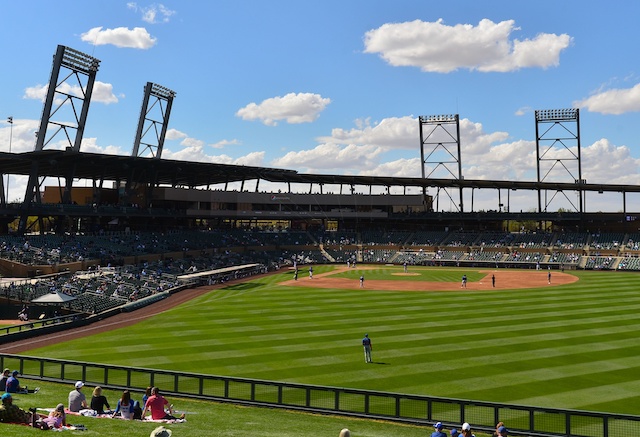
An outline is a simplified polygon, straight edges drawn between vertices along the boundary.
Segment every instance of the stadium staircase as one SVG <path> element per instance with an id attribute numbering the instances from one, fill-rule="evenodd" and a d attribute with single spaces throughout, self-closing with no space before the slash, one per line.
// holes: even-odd
<path id="1" fill-rule="evenodd" d="M 334 257 L 329 254 L 324 248 L 324 246 L 323 244 L 319 244 L 319 249 L 322 255 L 323 256 L 332 263 L 334 263 L 336 262 Z"/>

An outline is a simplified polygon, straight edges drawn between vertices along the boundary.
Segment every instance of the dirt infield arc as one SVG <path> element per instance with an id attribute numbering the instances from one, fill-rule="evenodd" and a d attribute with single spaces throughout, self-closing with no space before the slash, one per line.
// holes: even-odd
<path id="1" fill-rule="evenodd" d="M 480 270 L 485 276 L 478 281 L 468 282 L 466 290 L 470 291 L 477 290 L 538 288 L 568 284 L 579 280 L 576 276 L 561 272 L 553 271 L 551 275 L 551 283 L 549 284 L 548 271 L 505 270 L 497 269 L 495 270 Z M 375 290 L 402 291 L 449 291 L 460 290 L 461 284 L 457 282 L 384 280 L 365 280 L 365 288 Z M 281 283 L 282 285 L 311 287 L 318 288 L 340 288 L 353 289 L 361 287 L 358 280 L 337 277 L 333 275 L 349 270 L 345 267 L 341 267 L 330 272 L 314 275 L 312 279 L 303 275 L 297 280 L 288 280 Z M 359 270 L 373 269 L 377 267 L 358 266 Z M 416 276 L 415 273 L 395 273 L 399 276 L 406 275 Z M 495 275 L 495 288 L 492 283 L 492 275 Z"/>

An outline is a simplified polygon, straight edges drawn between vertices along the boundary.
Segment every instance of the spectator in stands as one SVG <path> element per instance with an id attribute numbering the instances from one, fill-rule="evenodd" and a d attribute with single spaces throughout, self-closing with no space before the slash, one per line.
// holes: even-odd
<path id="1" fill-rule="evenodd" d="M 339 437 L 351 437 L 351 434 L 349 429 L 345 428 L 343 429 L 342 429 L 339 435 Z"/>
<path id="2" fill-rule="evenodd" d="M 438 422 L 434 424 L 434 431 L 431 435 L 431 437 L 447 437 L 445 433 L 443 431 L 442 433 L 443 426 L 441 422 Z"/>
<path id="3" fill-rule="evenodd" d="M 10 368 L 5 368 L 0 379 L 0 391 L 5 392 L 6 390 L 6 384 L 8 379 L 9 379 L 11 372 Z"/>
<path id="4" fill-rule="evenodd" d="M 461 436 L 466 437 L 476 437 L 474 436 L 476 435 L 472 434 L 470 424 L 465 422 L 464 424 L 463 422 Z"/>
<path id="5" fill-rule="evenodd" d="M 27 387 L 21 387 L 19 381 L 17 377 L 21 372 L 14 370 L 11 375 L 6 382 L 6 386 L 5 390 L 9 393 L 27 393 Z"/>
<path id="6" fill-rule="evenodd" d="M 38 414 L 27 412 L 13 404 L 13 399 L 11 393 L 6 393 L 1 396 L 0 417 L 0 423 L 32 424 L 39 419 Z"/>
<path id="7" fill-rule="evenodd" d="M 61 428 L 66 425 L 66 414 L 64 409 L 64 405 L 61 403 L 57 405 L 56 409 L 49 414 L 49 416 L 42 420 L 46 423 L 49 428 L 55 428 L 53 429 Z"/>
<path id="8" fill-rule="evenodd" d="M 129 390 L 124 390 L 122 395 L 120 399 L 118 400 L 117 407 L 113 414 L 113 417 L 116 417 L 119 412 L 123 419 L 129 420 L 133 420 L 134 408 L 134 403 L 131 399 Z"/>
<path id="9" fill-rule="evenodd" d="M 80 391 L 85 384 L 81 381 L 77 381 L 75 384 L 75 388 L 69 393 L 68 400 L 68 407 L 69 411 L 74 412 L 78 412 L 82 409 L 88 408 L 85 395 Z"/>
<path id="10" fill-rule="evenodd" d="M 146 402 L 145 406 L 142 413 L 142 418 L 144 419 L 147 411 L 150 411 L 152 420 L 173 420 L 178 419 L 174 415 L 173 406 L 159 393 L 159 389 L 156 387 L 151 388 L 151 395 Z M 165 405 L 169 405 L 168 412 L 164 410 Z M 180 419 L 184 419 L 185 415 L 184 413 L 178 418 Z"/>
<path id="11" fill-rule="evenodd" d="M 93 391 L 92 397 L 90 403 L 90 408 L 96 411 L 96 413 L 100 415 L 105 414 L 111 414 L 110 406 L 106 398 L 103 394 L 101 386 L 96 386 Z"/>

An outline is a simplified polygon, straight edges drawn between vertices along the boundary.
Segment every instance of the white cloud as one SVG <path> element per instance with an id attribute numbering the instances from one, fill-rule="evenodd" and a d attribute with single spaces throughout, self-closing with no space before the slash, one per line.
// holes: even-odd
<path id="1" fill-rule="evenodd" d="M 142 20 L 148 23 L 153 24 L 160 23 L 158 22 L 166 23 L 170 21 L 170 17 L 174 15 L 176 11 L 168 9 L 167 7 L 162 4 L 153 4 L 149 6 L 145 7 L 139 6 L 135 2 L 127 3 L 127 7 L 133 10 L 142 14 Z"/>
<path id="2" fill-rule="evenodd" d="M 116 103 L 118 102 L 118 99 L 113 92 L 113 85 L 111 84 L 98 81 L 95 81 L 91 100 L 93 102 L 98 102 L 107 104 Z"/>
<path id="3" fill-rule="evenodd" d="M 167 140 L 175 140 L 185 138 L 188 136 L 186 133 L 179 131 L 175 129 L 168 129 L 166 133 L 165 138 Z"/>
<path id="4" fill-rule="evenodd" d="M 139 27 L 131 29 L 123 27 L 103 30 L 103 27 L 95 27 L 86 32 L 81 35 L 81 40 L 96 46 L 101 45 L 113 45 L 120 48 L 125 48 L 148 49 L 156 45 L 157 39 L 151 36 L 145 28 Z"/>
<path id="5" fill-rule="evenodd" d="M 221 149 L 229 145 L 240 145 L 241 143 L 238 139 L 228 140 L 224 139 L 222 140 L 212 144 L 210 144 L 210 147 L 218 149 Z"/>
<path id="6" fill-rule="evenodd" d="M 5 152 L 9 152 L 9 146 L 11 146 L 11 153 L 17 153 L 30 152 L 34 150 L 35 146 L 35 133 L 39 127 L 39 120 L 23 119 L 18 119 L 14 117 L 13 122 L 13 129 L 7 122 L 0 130 L 0 145 L 0 151 Z"/>
<path id="7" fill-rule="evenodd" d="M 113 85 L 111 84 L 98 81 L 95 81 L 91 99 L 92 102 L 97 102 L 106 104 L 117 103 L 119 100 L 117 96 L 113 93 Z M 29 99 L 35 99 L 45 101 L 48 90 L 48 85 L 39 85 L 26 88 L 22 98 Z M 84 92 L 80 85 L 74 85 L 64 82 L 57 87 L 57 91 L 80 98 L 84 98 Z M 56 98 L 56 104 L 62 103 L 60 96 Z"/>
<path id="8" fill-rule="evenodd" d="M 640 111 L 640 82 L 633 87 L 628 89 L 612 89 L 598 93 L 579 101 L 573 103 L 574 107 L 585 108 L 591 112 L 596 112 L 606 114 L 613 114 L 617 115 L 629 112 L 636 112 Z"/>
<path id="9" fill-rule="evenodd" d="M 383 150 L 377 146 L 363 145 L 358 146 L 352 144 L 344 146 L 331 143 L 321 144 L 310 150 L 295 151 L 289 152 L 283 157 L 275 159 L 272 163 L 275 167 L 305 169 L 306 172 L 312 172 L 316 171 L 325 173 L 329 170 L 333 173 L 341 173 L 346 170 L 374 168 L 377 164 L 377 159 Z"/>
<path id="10" fill-rule="evenodd" d="M 111 155 L 122 155 L 126 156 L 131 154 L 131 150 L 124 150 L 119 146 L 112 145 L 104 146 L 100 146 L 98 143 L 97 138 L 83 138 L 81 145 L 81 151 L 87 153 L 91 153 Z"/>
<path id="11" fill-rule="evenodd" d="M 533 39 L 510 39 L 511 34 L 518 29 L 512 20 L 495 23 L 487 19 L 482 19 L 476 27 L 469 24 L 445 25 L 441 19 L 435 22 L 426 22 L 419 20 L 400 23 L 387 23 L 378 28 L 366 32 L 364 37 L 365 53 L 377 53 L 392 66 L 410 66 L 419 67 L 422 71 L 446 73 L 460 69 L 476 70 L 484 72 L 506 72 L 525 68 L 538 67 L 545 68 L 558 65 L 560 53 L 572 43 L 570 35 L 540 34 Z"/>
<path id="12" fill-rule="evenodd" d="M 382 176 L 397 177 L 408 177 L 412 178 L 421 177 L 421 166 L 419 158 L 404 158 L 384 163 L 372 168 L 360 172 L 360 175 Z"/>
<path id="13" fill-rule="evenodd" d="M 364 144 L 382 147 L 389 149 L 416 149 L 419 144 L 419 127 L 418 120 L 412 116 L 407 116 L 398 118 L 394 117 L 384 119 L 372 127 L 370 120 L 356 120 L 356 127 L 349 130 L 338 128 L 332 129 L 331 136 L 318 138 L 318 142 L 330 142 L 342 144 L 350 143 L 364 145 Z"/>
<path id="14" fill-rule="evenodd" d="M 194 140 L 187 147 L 177 152 L 164 148 L 162 158 L 164 159 L 177 160 L 193 162 L 199 162 L 235 165 L 258 166 L 263 166 L 265 152 L 252 152 L 244 156 L 234 158 L 227 155 L 209 155 L 204 152 L 204 143 L 198 140 Z"/>
<path id="15" fill-rule="evenodd" d="M 534 111 L 531 107 L 527 106 L 523 106 L 525 107 L 518 108 L 515 112 L 514 114 L 517 116 L 523 116 L 533 112 Z"/>
<path id="16" fill-rule="evenodd" d="M 640 159 L 631 156 L 631 150 L 626 146 L 616 146 L 610 143 L 609 140 L 603 138 L 588 146 L 581 149 L 581 156 L 583 164 L 583 176 L 587 179 L 587 183 L 635 184 L 640 186 Z"/>
<path id="17" fill-rule="evenodd" d="M 313 122 L 332 100 L 325 98 L 318 94 L 308 93 L 290 93 L 280 97 L 280 96 L 267 99 L 263 101 L 259 104 L 251 103 L 236 112 L 236 116 L 240 117 L 244 120 L 260 120 L 264 125 L 275 126 L 279 120 L 284 120 L 288 123 L 295 124 Z"/>

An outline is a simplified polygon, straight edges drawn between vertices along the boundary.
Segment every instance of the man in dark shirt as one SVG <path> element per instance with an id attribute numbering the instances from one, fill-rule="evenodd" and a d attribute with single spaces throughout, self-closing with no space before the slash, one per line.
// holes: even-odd
<path id="1" fill-rule="evenodd" d="M 365 361 L 367 363 L 371 363 L 372 361 L 371 354 L 372 348 L 372 344 L 368 334 L 365 334 L 364 338 L 362 340 L 362 344 L 364 349 Z"/>
<path id="2" fill-rule="evenodd" d="M 0 423 L 32 424 L 33 414 L 20 409 L 17 405 L 13 405 L 13 399 L 11 393 L 4 393 L 1 398 L 2 405 L 0 407 Z"/>

